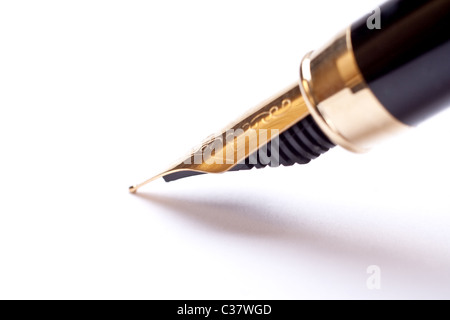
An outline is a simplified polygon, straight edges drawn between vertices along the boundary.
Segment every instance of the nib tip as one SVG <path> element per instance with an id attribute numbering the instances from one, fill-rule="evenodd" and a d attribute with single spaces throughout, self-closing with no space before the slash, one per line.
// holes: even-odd
<path id="1" fill-rule="evenodd" d="M 137 189 L 137 187 L 135 186 L 130 186 L 129 188 L 129 192 L 132 193 L 136 193 Z"/>

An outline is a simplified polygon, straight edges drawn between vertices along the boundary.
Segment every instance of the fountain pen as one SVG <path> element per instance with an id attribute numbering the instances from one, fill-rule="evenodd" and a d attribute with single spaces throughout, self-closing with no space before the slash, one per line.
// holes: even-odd
<path id="1" fill-rule="evenodd" d="M 447 107 L 450 103 L 450 0 L 390 0 L 355 22 L 320 49 L 306 54 L 300 65 L 300 80 L 275 96 L 267 100 L 216 134 L 212 135 L 190 153 L 165 171 L 142 183 L 129 188 L 130 193 L 161 176 L 167 182 L 199 174 L 246 170 L 254 168 L 285 166 L 308 163 L 337 145 L 354 152 L 365 152 L 381 140 L 407 130 Z"/>

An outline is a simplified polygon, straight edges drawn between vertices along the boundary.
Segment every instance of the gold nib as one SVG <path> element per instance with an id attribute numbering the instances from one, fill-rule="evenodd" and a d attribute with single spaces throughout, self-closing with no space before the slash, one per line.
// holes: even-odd
<path id="1" fill-rule="evenodd" d="M 249 112 L 216 135 L 211 136 L 190 154 L 165 171 L 150 179 L 140 184 L 135 185 L 129 188 L 130 193 L 135 193 L 139 188 L 156 179 L 179 173 L 189 175 L 194 175 L 200 173 L 219 173 L 226 172 L 258 150 L 280 134 L 307 116 L 309 112 L 297 83 L 295 83 L 274 97 L 267 100 Z"/>
<path id="2" fill-rule="evenodd" d="M 175 171 L 173 170 L 168 170 L 149 179 L 142 183 L 132 186 L 129 187 L 129 192 L 132 193 L 136 193 L 137 190 L 141 187 L 151 182 L 169 174 Z"/>

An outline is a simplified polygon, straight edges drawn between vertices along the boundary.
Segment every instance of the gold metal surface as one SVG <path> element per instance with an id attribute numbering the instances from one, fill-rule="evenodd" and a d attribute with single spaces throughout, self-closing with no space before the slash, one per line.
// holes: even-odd
<path id="1" fill-rule="evenodd" d="M 130 187 L 129 191 L 133 193 L 146 184 L 161 177 L 177 172 L 184 171 L 192 171 L 206 173 L 220 173 L 228 171 L 237 164 L 244 160 L 264 145 L 299 121 L 310 114 L 301 93 L 298 83 L 295 83 L 279 94 L 267 100 L 246 114 L 238 120 L 216 135 L 212 135 L 193 152 L 171 167 L 167 170 L 140 184 Z M 267 135 L 267 139 L 261 139 L 263 129 Z M 258 137 L 256 140 L 251 137 Z M 233 132 L 232 137 L 229 132 Z M 252 140 L 252 144 L 247 140 Z"/>
<path id="2" fill-rule="evenodd" d="M 354 56 L 351 40 L 351 30 L 349 28 L 340 34 L 322 49 L 308 54 L 303 60 L 300 69 L 301 89 L 311 114 L 322 130 L 334 143 L 354 152 L 364 152 L 368 150 L 378 141 L 410 128 L 396 119 L 384 107 L 368 87 L 360 71 Z"/>

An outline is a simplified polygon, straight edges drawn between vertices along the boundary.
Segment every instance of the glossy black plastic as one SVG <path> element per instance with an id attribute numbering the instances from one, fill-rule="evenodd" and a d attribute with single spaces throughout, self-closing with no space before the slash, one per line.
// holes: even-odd
<path id="1" fill-rule="evenodd" d="M 356 59 L 364 78 L 375 95 L 391 114 L 404 123 L 414 125 L 450 105 L 450 0 L 393 0 L 381 5 L 378 29 L 375 10 L 352 25 L 352 43 Z"/>

